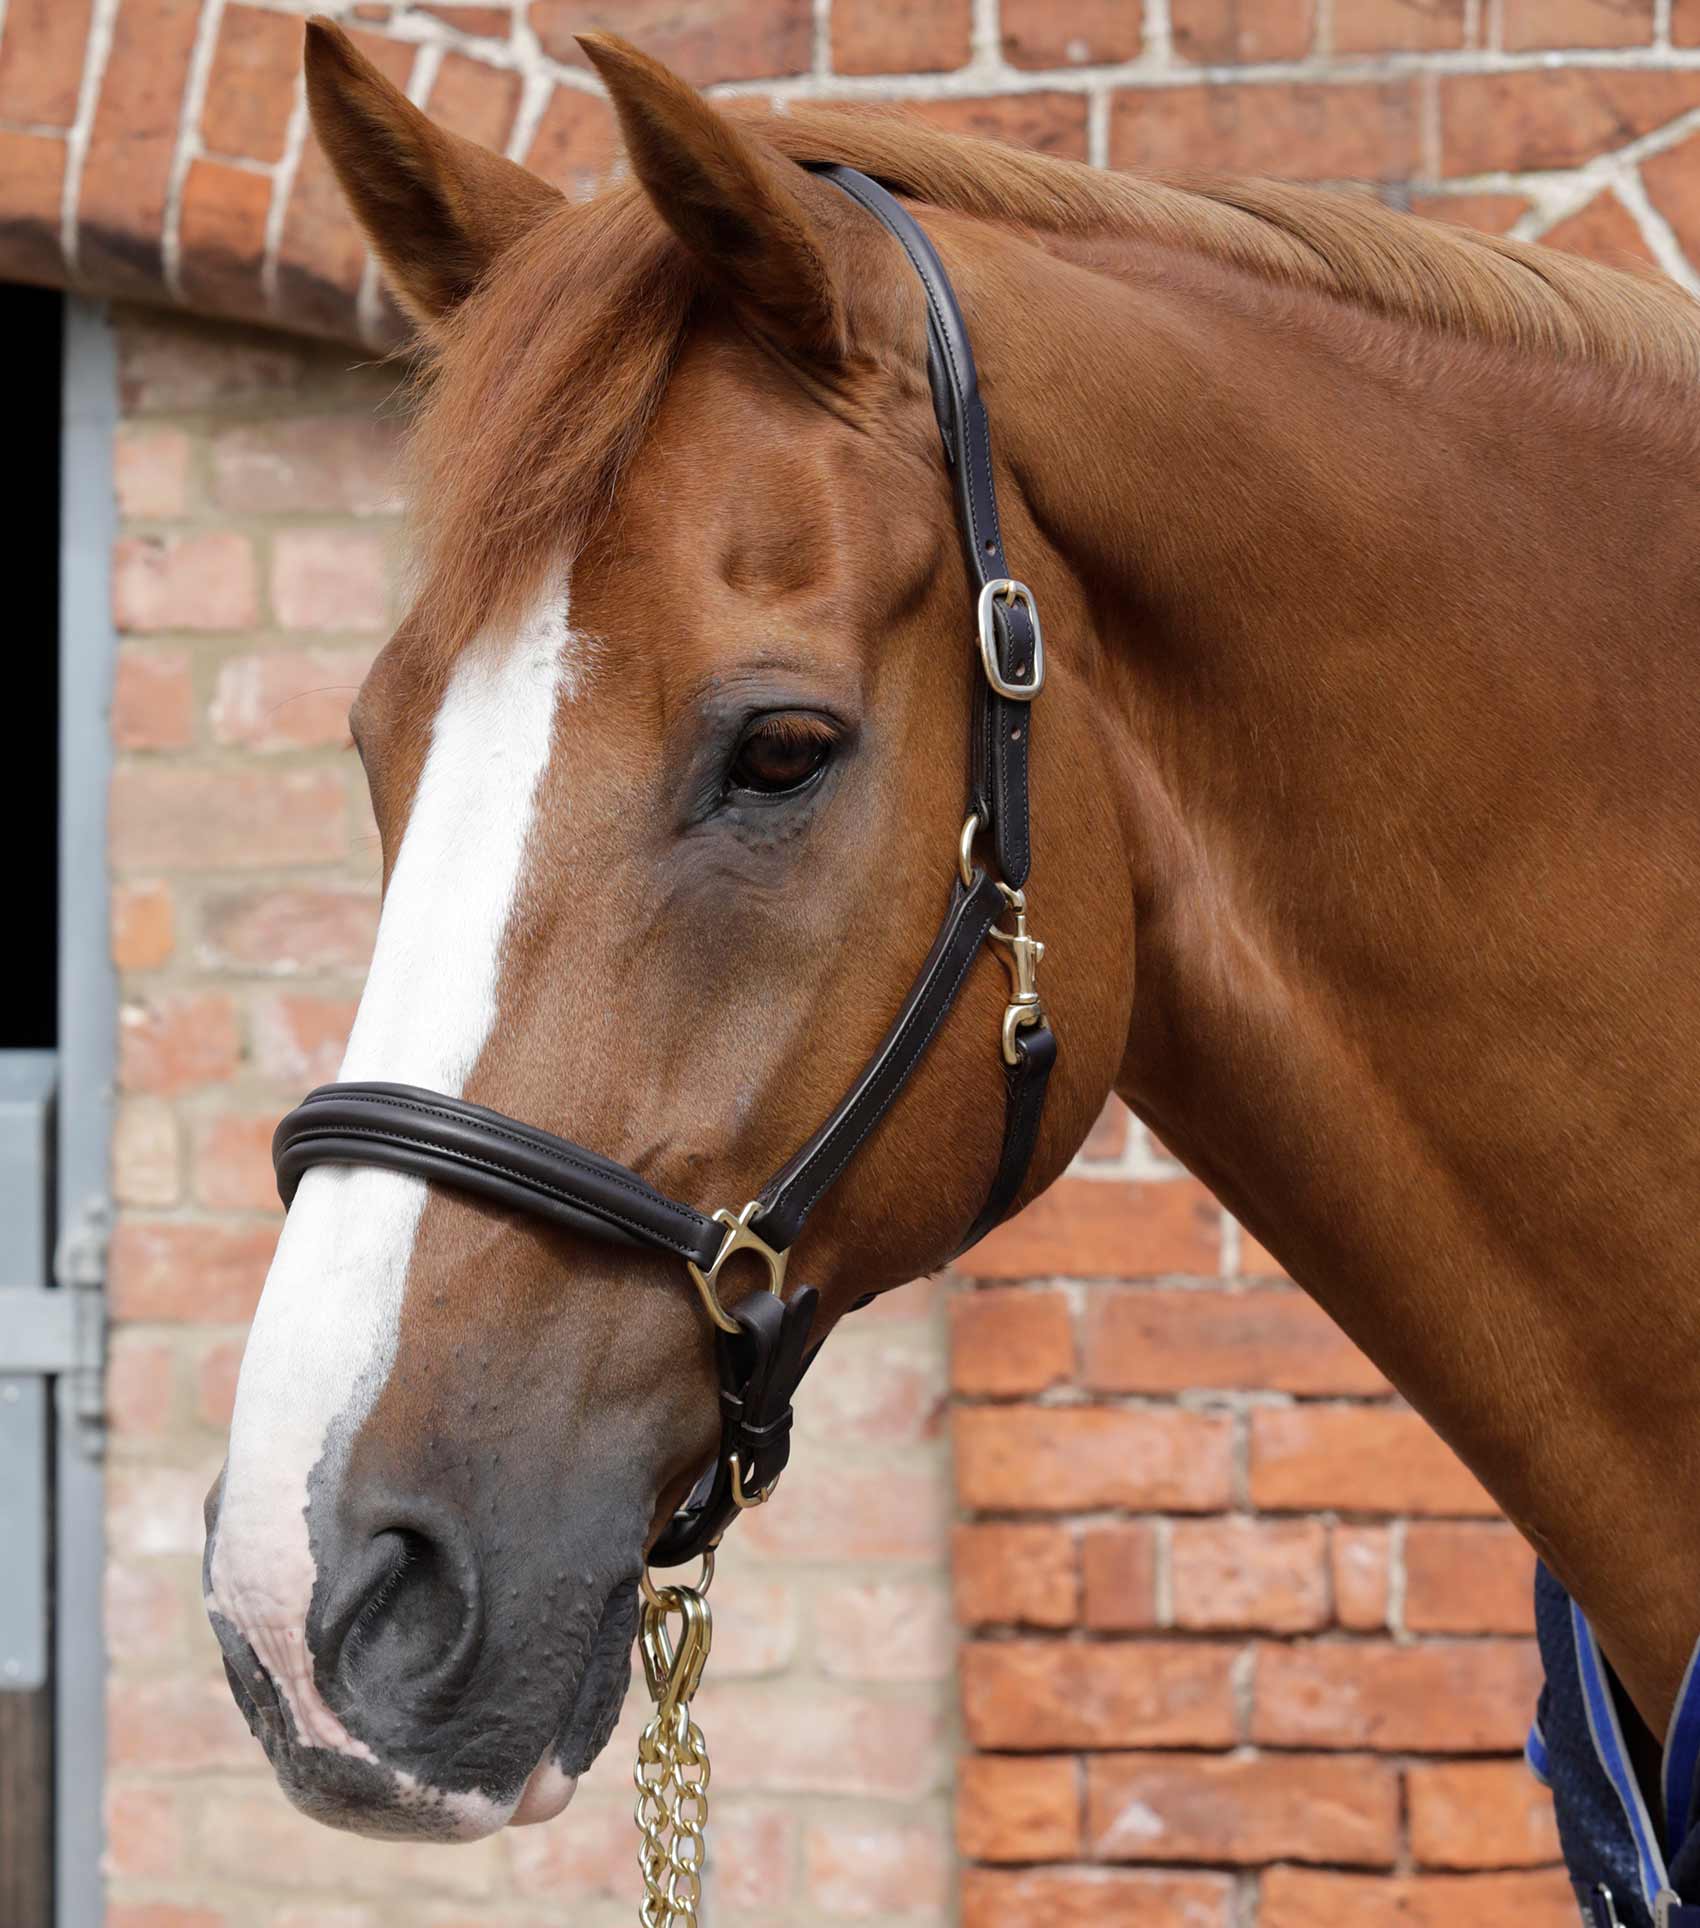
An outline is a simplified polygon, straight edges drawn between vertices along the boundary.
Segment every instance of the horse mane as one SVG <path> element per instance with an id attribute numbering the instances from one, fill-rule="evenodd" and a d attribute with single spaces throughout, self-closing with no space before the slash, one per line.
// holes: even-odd
<path id="1" fill-rule="evenodd" d="M 586 202 L 564 203 L 502 257 L 489 282 L 435 329 L 413 441 L 418 549 L 426 570 L 413 619 L 423 644 L 442 666 L 488 622 L 514 614 L 548 573 L 577 551 L 607 511 L 663 393 L 704 277 L 634 183 L 621 181 Z M 1420 328 L 1690 389 L 1700 377 L 1700 308 L 1676 285 L 1545 249 L 1401 213 L 1364 195 L 1264 180 L 1119 174 L 932 128 L 890 108 L 797 108 L 783 115 L 732 106 L 740 122 L 792 159 L 848 163 L 918 201 L 1044 234 L 1126 237 L 1208 257 L 1279 287 L 1313 292 Z"/>

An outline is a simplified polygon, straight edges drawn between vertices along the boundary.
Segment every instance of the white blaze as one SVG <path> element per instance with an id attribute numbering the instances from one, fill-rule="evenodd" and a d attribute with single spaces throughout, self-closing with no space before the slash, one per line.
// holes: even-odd
<path id="1" fill-rule="evenodd" d="M 212 1559 L 208 1605 L 246 1635 L 290 1710 L 299 1744 L 374 1758 L 325 1704 L 314 1683 L 303 1631 L 316 1576 L 307 1527 L 308 1478 L 333 1436 L 350 1438 L 371 1410 L 394 1362 L 403 1292 L 427 1188 L 421 1179 L 373 1168 L 318 1166 L 305 1173 L 288 1216 L 243 1357 Z M 386 1080 L 459 1095 L 493 1028 L 505 935 L 519 890 L 559 701 L 574 695 L 574 663 L 564 584 L 543 599 L 513 637 L 482 637 L 462 654 L 440 705 L 406 831 L 392 871 L 370 970 L 340 1075 L 346 1080 Z"/>

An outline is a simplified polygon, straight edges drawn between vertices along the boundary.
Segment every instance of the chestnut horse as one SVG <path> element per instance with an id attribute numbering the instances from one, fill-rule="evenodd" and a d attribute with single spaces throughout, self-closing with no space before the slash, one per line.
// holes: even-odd
<path id="1" fill-rule="evenodd" d="M 386 906 L 343 1073 L 455 1093 L 605 1151 L 676 1197 L 735 1206 L 813 1130 L 869 1055 L 926 951 L 948 889 L 961 819 L 972 628 L 958 534 L 925 373 L 922 292 L 890 235 L 801 161 L 847 162 L 910 197 L 960 292 L 990 403 L 1008 550 L 1043 606 L 1051 667 L 1033 739 L 1033 913 L 1060 1060 L 1025 1198 L 1061 1172 L 1113 1089 L 1203 1178 L 1458 1450 L 1584 1609 L 1646 1730 L 1663 1731 L 1700 1625 L 1700 1542 L 1680 1528 L 1700 1478 L 1700 1212 L 1700 318 L 1675 289 L 1318 191 L 1242 182 L 1157 183 L 957 139 L 880 114 L 731 115 L 617 40 L 585 42 L 617 105 L 632 177 L 583 205 L 427 121 L 328 24 L 307 47 L 313 124 L 427 353 L 416 465 L 418 592 L 352 713 L 382 840 Z M 209 1504 L 208 1597 L 239 1695 L 292 1799 L 356 1830 L 468 1836 L 555 1813 L 611 1731 L 625 1686 L 643 1549 L 716 1446 L 716 1380 L 699 1307 L 677 1268 L 385 1170 L 317 1166 L 301 1180 L 244 1358 L 226 1471 Z M 821 1288 L 823 1322 L 940 1264 L 974 1218 L 998 1154 L 1000 965 L 982 956 L 919 1072 L 807 1229 L 793 1271 Z"/>

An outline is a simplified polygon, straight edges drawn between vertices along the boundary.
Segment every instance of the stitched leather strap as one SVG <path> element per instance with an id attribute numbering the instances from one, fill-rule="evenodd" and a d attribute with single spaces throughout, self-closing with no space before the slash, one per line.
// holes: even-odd
<path id="1" fill-rule="evenodd" d="M 929 377 L 946 457 L 952 469 L 966 557 L 975 598 L 988 582 L 1009 577 L 997 504 L 988 417 L 979 393 L 977 370 L 964 319 L 944 267 L 923 228 L 882 185 L 856 170 L 837 164 L 817 164 L 812 170 L 844 192 L 883 224 L 903 248 L 921 284 L 927 302 Z M 979 671 L 977 642 L 973 643 L 975 718 L 970 808 L 978 810 L 992 834 L 999 870 L 1010 888 L 1022 888 L 1030 869 L 1029 802 L 1030 704 L 998 696 Z M 1018 686 L 1032 681 L 1035 661 L 1035 629 L 1026 604 L 993 600 L 991 611 L 1000 667 L 1005 681 Z"/>
<path id="2" fill-rule="evenodd" d="M 1015 1034 L 1016 1065 L 1005 1067 L 1006 1083 L 1005 1126 L 999 1162 L 991 1189 L 981 1211 L 952 1256 L 959 1257 L 1001 1222 L 1014 1204 L 1031 1163 L 1041 1123 L 1048 1082 L 1058 1054 L 1055 1036 L 1048 1024 L 1041 1023 Z"/>

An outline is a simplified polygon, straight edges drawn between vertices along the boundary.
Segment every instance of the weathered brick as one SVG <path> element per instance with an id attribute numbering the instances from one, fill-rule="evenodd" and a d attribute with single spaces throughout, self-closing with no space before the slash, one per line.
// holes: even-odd
<path id="1" fill-rule="evenodd" d="M 1547 1866 L 1561 1858 L 1551 1794 L 1537 1782 L 1523 1760 L 1414 1763 L 1405 1771 L 1412 1853 L 1421 1867 L 1451 1870 Z"/>
<path id="2" fill-rule="evenodd" d="M 797 1587 L 787 1579 L 769 1577 L 762 1568 L 731 1568 L 717 1579 L 714 1657 L 716 1676 L 722 1679 L 752 1679 L 783 1672 L 795 1659 L 799 1645 L 799 1604 Z"/>
<path id="3" fill-rule="evenodd" d="M 1329 1508 L 1371 1513 L 1492 1514 L 1498 1510 L 1476 1478 L 1417 1414 L 1392 1408 L 1303 1406 L 1255 1411 L 1251 1417 L 1250 1489 L 1256 1506 L 1278 1510 Z"/>
<path id="4" fill-rule="evenodd" d="M 1532 1642 L 1505 1640 L 1433 1643 L 1404 1647 L 1368 1640 L 1260 1646 L 1257 1652 L 1251 1739 L 1278 1747 L 1354 1748 L 1458 1754 L 1511 1751 L 1523 1743 L 1541 1679 L 1540 1662 Z"/>
<path id="5" fill-rule="evenodd" d="M 241 1049 L 235 1002 L 223 991 L 163 993 L 149 1000 L 126 1003 L 119 1012 L 119 1084 L 124 1090 L 170 1096 L 226 1081 L 234 1074 Z"/>
<path id="6" fill-rule="evenodd" d="M 156 1208 L 177 1203 L 182 1189 L 175 1112 L 169 1104 L 153 1100 L 131 1100 L 119 1105 L 115 1116 L 112 1155 L 114 1191 L 120 1204 Z"/>
<path id="7" fill-rule="evenodd" d="M 108 1873 L 119 1879 L 156 1880 L 177 1873 L 184 1859 L 184 1832 L 176 1788 L 110 1780 L 106 1790 L 104 1863 Z M 115 1571 L 130 1571 L 108 1563 L 108 1585 Z"/>
<path id="8" fill-rule="evenodd" d="M 1535 1554 L 1509 1526 L 1498 1524 L 1411 1523 L 1405 1543 L 1406 1588 L 1404 1617 L 1406 1626 L 1414 1632 L 1470 1632 L 1532 1633 Z"/>
<path id="9" fill-rule="evenodd" d="M 208 1888 L 215 1882 L 272 1891 L 279 1898 L 304 1888 L 344 1900 L 379 1899 L 391 1905 L 423 1897 L 442 1903 L 487 1897 L 494 1891 L 502 1866 L 502 1843 L 496 1838 L 461 1845 L 454 1855 L 431 1852 L 430 1844 L 396 1845 L 376 1854 L 371 1842 L 328 1828 L 296 1811 L 270 1787 L 221 1775 L 202 1791 L 197 1807 L 198 1862 Z M 246 1741 L 245 1766 L 254 1763 L 254 1742 Z"/>
<path id="10" fill-rule="evenodd" d="M 1399 1789 L 1396 1769 L 1362 1755 L 1293 1755 L 1235 1756 L 1136 1754 L 1097 1756 L 1087 1761 L 1087 1840 L 1096 1860 L 1255 1865 L 1281 1858 L 1346 1866 L 1391 1866 L 1399 1849 Z"/>
<path id="11" fill-rule="evenodd" d="M 157 968 L 169 959 L 175 946 L 175 917 L 173 899 L 169 887 L 161 883 L 141 882 L 115 885 L 111 902 L 111 933 L 113 962 L 120 971 L 143 971 Z"/>
<path id="12" fill-rule="evenodd" d="M 1389 1528 L 1336 1525 L 1330 1534 L 1330 1571 L 1335 1617 L 1342 1627 L 1359 1632 L 1383 1630 L 1387 1628 L 1391 1594 L 1391 1534 Z"/>
<path id="13" fill-rule="evenodd" d="M 0 119 L 25 125 L 70 128 L 75 120 L 84 67 L 92 0 L 12 0 L 6 9 L 0 41 Z"/>
<path id="14" fill-rule="evenodd" d="M 785 1682 L 715 1682 L 711 1671 L 697 1703 L 704 1732 L 713 1736 L 715 1786 L 730 1793 L 747 1791 L 840 1795 L 910 1802 L 939 1787 L 944 1760 L 942 1715 L 927 1696 L 883 1700 L 837 1686 L 816 1686 L 806 1697 L 792 1693 Z"/>
<path id="15" fill-rule="evenodd" d="M 1503 43 L 1508 51 L 1553 48 L 1614 47 L 1649 44 L 1654 34 L 1654 0 L 1503 0 Z"/>
<path id="16" fill-rule="evenodd" d="M 951 1885 L 947 1846 L 931 1826 L 842 1820 L 809 1828 L 804 1839 L 804 1886 L 812 1914 L 834 1919 L 936 1912 L 945 1908 Z"/>
<path id="17" fill-rule="evenodd" d="M 66 163 L 66 144 L 60 137 L 0 130 L 0 274 L 17 281 L 62 285 L 65 277 L 60 210 Z"/>
<path id="18" fill-rule="evenodd" d="M 421 4 L 418 10 L 440 19 L 460 33 L 474 37 L 509 39 L 511 34 L 514 15 L 507 7 L 452 4 Z"/>
<path id="19" fill-rule="evenodd" d="M 1236 1739 L 1231 1650 L 1214 1645 L 1156 1641 L 1075 1643 L 1032 1639 L 966 1643 L 961 1653 L 962 1714 L 970 1740 L 981 1749 L 1020 1751 L 1168 1746 L 1228 1746 Z"/>
<path id="20" fill-rule="evenodd" d="M 1418 118 L 1414 84 L 1401 79 L 1380 81 L 1281 82 L 1252 85 L 1206 85 L 1118 91 L 1112 103 L 1111 158 L 1115 167 L 1161 171 L 1200 168 L 1311 180 L 1406 180 L 1417 170 Z"/>
<path id="21" fill-rule="evenodd" d="M 1259 1928 L 1504 1928 L 1513 1921 L 1520 1928 L 1575 1928 L 1578 1908 L 1568 1882 L 1561 1872 L 1387 1878 L 1274 1868 L 1263 1879 Z"/>
<path id="22" fill-rule="evenodd" d="M 1184 59 L 1202 65 L 1225 65 L 1302 59 L 1311 49 L 1315 31 L 1315 0 L 1170 0 L 1174 50 Z"/>
<path id="23" fill-rule="evenodd" d="M 1097 1632 L 1143 1631 L 1158 1625 L 1156 1590 L 1157 1551 L 1155 1530 L 1149 1521 L 1103 1523 L 1086 1528 L 1081 1546 L 1085 1625 Z"/>
<path id="24" fill-rule="evenodd" d="M 1426 218 L 1477 229 L 1492 234 L 1506 234 L 1534 206 L 1529 197 L 1517 194 L 1466 193 L 1450 195 L 1442 194 L 1412 197 L 1411 212 Z"/>
<path id="25" fill-rule="evenodd" d="M 276 1244 L 276 1228 L 269 1224 L 222 1225 L 147 1219 L 129 1213 L 120 1218 L 112 1242 L 109 1273 L 113 1317 L 132 1320 L 237 1322 L 251 1318 Z"/>
<path id="26" fill-rule="evenodd" d="M 582 196 L 592 191 L 607 172 L 620 148 L 612 110 L 602 96 L 574 86 L 558 85 L 546 105 L 525 160 L 529 168 L 570 195 Z"/>
<path id="27" fill-rule="evenodd" d="M 962 1626 L 1005 1625 L 1060 1628 L 1072 1625 L 1079 1616 L 1080 1586 L 1073 1533 L 1064 1526 L 988 1523 L 957 1527 L 952 1545 L 952 1568 L 956 1615 Z"/>
<path id="28" fill-rule="evenodd" d="M 205 1634 L 204 1614 L 195 1588 L 184 1586 L 185 1573 L 182 1561 L 173 1559 L 107 1560 L 103 1575 L 103 1598 L 108 1628 L 122 1629 L 122 1649 L 126 1662 L 145 1660 L 152 1663 L 188 1654 Z"/>
<path id="29" fill-rule="evenodd" d="M 1700 0 L 1672 0 L 1670 32 L 1673 43 L 1678 46 L 1691 46 L 1700 45 Z"/>
<path id="30" fill-rule="evenodd" d="M 1220 1208 L 1203 1187 L 1192 1181 L 1128 1181 L 1064 1178 L 956 1262 L 963 1273 L 978 1278 L 1022 1278 L 1061 1274 L 1089 1277 L 1129 1278 L 1179 1274 L 1216 1274 L 1220 1250 Z"/>
<path id="31" fill-rule="evenodd" d="M 963 1875 L 961 1928 L 1231 1928 L 1234 1893 L 1229 1878 L 1218 1874 L 1175 1875 L 1152 1872 L 1075 1868 L 1005 1871 L 969 1868 Z"/>
<path id="32" fill-rule="evenodd" d="M 1287 1633 L 1317 1630 L 1327 1623 L 1329 1600 L 1325 1560 L 1327 1531 L 1319 1522 L 1213 1519 L 1175 1522 L 1172 1532 L 1171 1562 L 1175 1625 L 1199 1631 L 1257 1629 Z"/>
<path id="33" fill-rule="evenodd" d="M 158 751 L 188 747 L 193 737 L 194 697 L 188 652 L 177 649 L 143 649 L 127 646 L 119 650 L 114 677 L 112 731 L 114 744 L 121 750 Z"/>
<path id="34" fill-rule="evenodd" d="M 167 518 L 181 516 L 186 509 L 189 460 L 189 438 L 177 428 L 144 424 L 122 424 L 114 441 L 114 480 L 120 513 L 126 517 Z"/>
<path id="35" fill-rule="evenodd" d="M 120 402 L 127 415 L 213 408 L 265 397 L 275 402 L 291 400 L 307 374 L 311 359 L 303 345 L 287 338 L 182 319 L 165 328 L 152 316 L 121 314 L 117 317 Z"/>
<path id="36" fill-rule="evenodd" d="M 1048 0 L 1003 0 L 1000 15 L 1003 55 L 1013 66 L 1035 70 L 1127 61 L 1138 57 L 1143 42 L 1141 9 L 1124 4 L 1124 0 L 1077 0 L 1065 9 L 1048 4 Z"/>
<path id="37" fill-rule="evenodd" d="M 1126 1152 L 1132 1124 L 1130 1114 L 1120 1100 L 1112 1097 L 1101 1111 L 1078 1155 L 1088 1163 L 1110 1163 L 1121 1159 Z"/>
<path id="38" fill-rule="evenodd" d="M 231 658 L 222 664 L 208 714 L 215 742 L 260 751 L 346 746 L 349 738 L 348 711 L 373 657 L 370 646 L 351 649 L 278 650 Z"/>
<path id="39" fill-rule="evenodd" d="M 589 30 L 609 30 L 627 37 L 685 78 L 699 84 L 802 74 L 811 67 L 813 15 L 808 0 L 706 0 L 686 9 L 669 0 L 532 0 L 526 15 L 547 55 L 565 65 L 584 67 L 589 63 L 574 36 Z"/>
<path id="40" fill-rule="evenodd" d="M 426 104 L 431 118 L 451 131 L 500 153 L 506 152 L 521 94 L 521 77 L 516 71 L 493 68 L 486 62 L 450 49 L 444 56 Z"/>
<path id="41" fill-rule="evenodd" d="M 261 1114 L 224 1112 L 196 1120 L 193 1151 L 194 1195 L 200 1204 L 217 1211 L 280 1211 L 271 1161 L 271 1139 L 276 1123 L 276 1112 L 270 1108 Z"/>
<path id="42" fill-rule="evenodd" d="M 950 1600 L 945 1588 L 935 1582 L 891 1579 L 830 1587 L 817 1594 L 814 1611 L 818 1661 L 823 1673 L 833 1678 L 868 1681 L 933 1681 L 947 1678 L 953 1655 Z"/>
<path id="43" fill-rule="evenodd" d="M 269 309 L 263 279 L 267 232 L 273 193 L 272 177 L 201 157 L 192 161 L 184 181 L 178 219 L 180 277 L 183 293 L 190 302 L 223 315 L 263 318 Z"/>
<path id="44" fill-rule="evenodd" d="M 1670 69 L 1572 66 L 1480 74 L 1445 75 L 1438 79 L 1442 175 L 1457 176 L 1496 170 L 1518 171 L 1572 167 L 1644 135 L 1700 103 L 1700 74 Z"/>
<path id="45" fill-rule="evenodd" d="M 203 960 L 208 966 L 263 970 L 277 975 L 363 969 L 371 955 L 380 907 L 375 890 L 328 885 L 278 889 L 269 887 L 217 893 L 207 900 L 203 913 Z"/>
<path id="46" fill-rule="evenodd" d="M 1554 225 L 1539 236 L 1543 245 L 1582 255 L 1608 266 L 1624 269 L 1650 268 L 1659 271 L 1659 265 L 1635 216 L 1611 189 L 1603 189 L 1577 211 Z"/>
<path id="47" fill-rule="evenodd" d="M 113 615 L 118 629 L 131 632 L 232 630 L 247 628 L 257 620 L 256 571 L 252 545 L 246 536 L 227 529 L 193 533 L 125 537 L 115 547 L 113 567 Z"/>
<path id="48" fill-rule="evenodd" d="M 1079 1763 L 1071 1757 L 1027 1757 L 968 1754 L 958 1765 L 955 1839 L 960 1853 L 968 1859 L 995 1863 L 1066 1860 L 1080 1854 L 1083 1842 L 1082 1813 L 1083 1784 Z"/>
<path id="49" fill-rule="evenodd" d="M 1058 92 L 1037 92 L 1008 95 L 947 98 L 911 104 L 916 117 L 945 130 L 1083 161 L 1087 156 L 1087 103 L 1083 94 Z"/>
<path id="50" fill-rule="evenodd" d="M 182 101 L 201 10 L 200 0 L 119 0 L 80 185 L 78 208 L 80 269 L 106 288 L 157 296 L 163 287 L 163 229 L 172 164 L 178 137 Z"/>
<path id="51" fill-rule="evenodd" d="M 119 869 L 241 869 L 335 861 L 348 849 L 347 792 L 339 772 L 303 769 L 272 772 L 161 767 L 119 769 L 111 782 L 111 855 Z"/>
<path id="52" fill-rule="evenodd" d="M 837 0 L 831 12 L 831 59 L 834 72 L 854 75 L 945 71 L 965 65 L 970 55 L 971 7 L 968 0 L 947 0 L 923 8 L 904 4 L 904 0 Z"/>
<path id="53" fill-rule="evenodd" d="M 384 628 L 388 613 L 388 568 L 383 540 L 359 530 L 333 528 L 285 528 L 274 537 L 270 589 L 273 612 L 285 629 L 317 631 L 375 631 Z"/>
<path id="54" fill-rule="evenodd" d="M 209 1482 L 205 1472 L 183 1467 L 154 1465 L 115 1465 L 107 1471 L 106 1520 L 109 1550 L 121 1557 L 148 1558 L 171 1556 L 200 1558 L 204 1539 L 202 1505 Z"/>
<path id="55" fill-rule="evenodd" d="M 946 1496 L 940 1479 L 929 1469 L 873 1467 L 848 1463 L 844 1454 L 803 1441 L 786 1474 L 786 1505 L 775 1504 L 747 1514 L 741 1522 L 741 1537 L 750 1550 L 764 1558 L 806 1561 L 883 1560 L 929 1560 L 935 1556 L 943 1533 Z"/>
<path id="56" fill-rule="evenodd" d="M 960 1394 L 984 1396 L 1032 1395 L 1070 1380 L 1075 1364 L 1072 1319 L 1067 1299 L 1061 1292 L 995 1288 L 955 1295 L 950 1304 L 951 1372 L 953 1389 Z"/>
<path id="57" fill-rule="evenodd" d="M 283 158 L 289 123 L 299 93 L 303 31 L 300 19 L 244 5 L 231 5 L 224 10 L 200 122 L 203 145 L 211 153 L 273 163 Z"/>
<path id="58" fill-rule="evenodd" d="M 1280 1390 L 1299 1394 L 1372 1394 L 1388 1390 L 1381 1374 L 1313 1301 L 1292 1288 L 1270 1288 L 1236 1292 L 1103 1288 L 1089 1294 L 1085 1326 L 1083 1383 L 1099 1392 L 1175 1392 L 1204 1387 Z"/>
<path id="59" fill-rule="evenodd" d="M 915 1445 L 941 1434 L 946 1403 L 945 1374 L 931 1346 L 907 1336 L 887 1336 L 860 1329 L 839 1340 L 833 1372 L 812 1377 L 797 1400 L 798 1436 L 845 1444 Z"/>
<path id="60" fill-rule="evenodd" d="M 157 1439 L 168 1430 L 175 1406 L 175 1366 L 169 1346 L 122 1330 L 114 1334 L 109 1349 L 106 1395 L 108 1421 L 116 1435 L 130 1439 Z"/>
<path id="61" fill-rule="evenodd" d="M 356 1009 L 356 1000 L 312 994 L 281 993 L 256 1000 L 250 1011 L 250 1032 L 255 1063 L 264 1074 L 290 1089 L 333 1081 L 338 1074 Z"/>
<path id="62" fill-rule="evenodd" d="M 233 1928 L 231 1918 L 223 1911 L 201 1906 L 163 1901 L 114 1901 L 105 1912 L 105 1928 Z"/>
<path id="63" fill-rule="evenodd" d="M 1465 45 L 1465 0 L 1334 0 L 1333 41 L 1335 52 L 1340 54 L 1448 51 Z"/>
<path id="64" fill-rule="evenodd" d="M 954 1416 L 958 1491 L 964 1505 L 977 1509 L 1052 1512 L 1085 1510 L 1104 1506 L 1202 1511 L 1217 1510 L 1228 1502 L 1231 1477 L 1232 1423 L 1226 1417 L 1192 1412 L 1082 1408 L 1003 1407 L 962 1409 Z"/>
<path id="65" fill-rule="evenodd" d="M 117 1676 L 109 1681 L 106 1699 L 109 1762 L 115 1769 L 144 1769 L 157 1773 L 250 1768 L 255 1744 L 222 1677 L 210 1669 L 191 1675 Z"/>
<path id="66" fill-rule="evenodd" d="M 227 1430 L 231 1418 L 244 1343 L 242 1339 L 211 1341 L 206 1347 L 195 1369 L 195 1407 L 197 1418 L 217 1431 Z"/>

